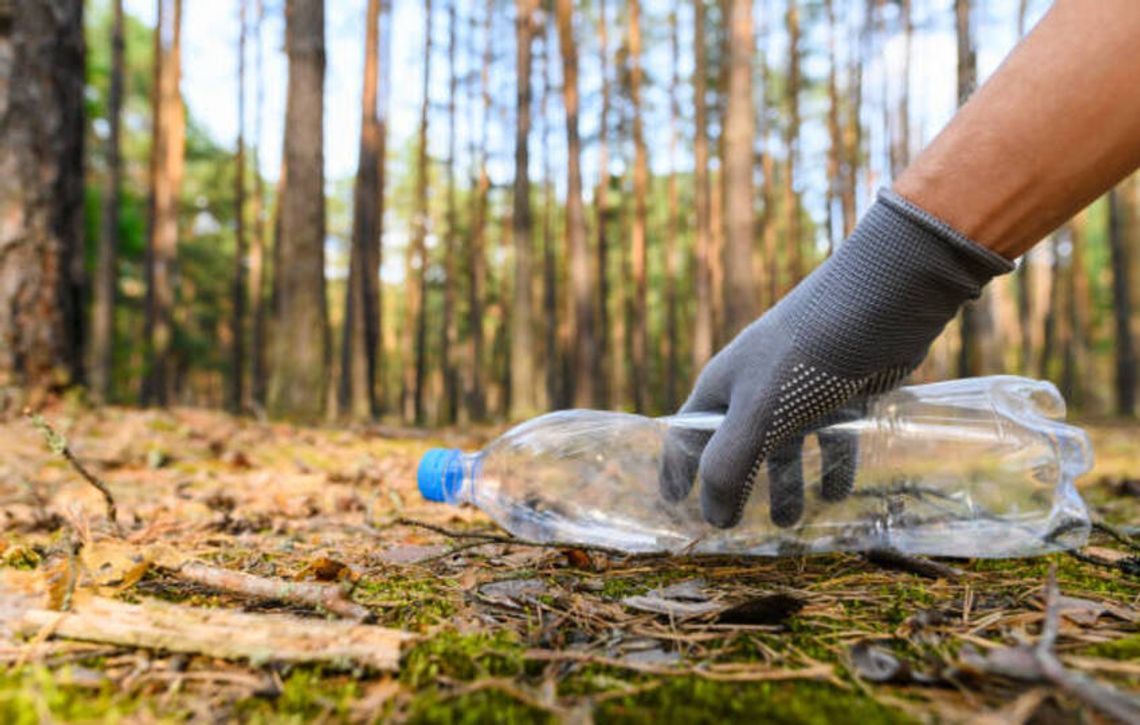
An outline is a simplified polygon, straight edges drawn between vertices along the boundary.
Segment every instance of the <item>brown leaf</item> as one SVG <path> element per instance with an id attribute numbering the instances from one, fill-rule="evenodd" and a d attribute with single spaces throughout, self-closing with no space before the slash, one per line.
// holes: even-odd
<path id="1" fill-rule="evenodd" d="M 580 569 L 591 569 L 593 563 L 588 553 L 580 549 L 564 549 L 563 552 L 569 566 Z"/>
<path id="2" fill-rule="evenodd" d="M 322 556 L 311 561 L 293 578 L 298 581 L 311 580 L 326 582 L 331 582 L 345 580 L 354 581 L 357 577 L 348 565 L 336 560 Z"/>

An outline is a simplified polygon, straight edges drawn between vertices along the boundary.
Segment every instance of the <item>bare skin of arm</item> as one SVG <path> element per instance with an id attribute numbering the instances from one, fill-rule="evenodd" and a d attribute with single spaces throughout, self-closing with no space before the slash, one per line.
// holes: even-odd
<path id="1" fill-rule="evenodd" d="M 1022 254 L 1057 227 L 1140 166 L 1140 3 L 1136 0 L 1057 0 L 1045 17 L 895 183 L 893 190 L 974 240 L 1011 260 Z"/>

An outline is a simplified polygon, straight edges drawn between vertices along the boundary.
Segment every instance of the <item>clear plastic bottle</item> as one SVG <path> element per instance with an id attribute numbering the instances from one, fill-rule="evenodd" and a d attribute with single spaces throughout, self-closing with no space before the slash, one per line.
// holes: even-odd
<path id="1" fill-rule="evenodd" d="M 511 533 L 528 540 L 600 545 L 628 552 L 674 552 L 776 555 L 889 547 L 908 553 L 969 557 L 1004 557 L 1033 555 L 1081 546 L 1088 536 L 1090 517 L 1073 481 L 1092 466 L 1091 444 L 1083 430 L 1064 423 L 1065 402 L 1051 383 L 998 375 L 903 388 L 874 400 L 865 416 L 827 429 L 857 437 L 859 452 L 854 491 L 841 501 L 831 502 L 819 496 L 821 455 L 812 436 L 804 449 L 805 510 L 797 524 L 783 529 L 772 524 L 768 514 L 767 479 L 762 467 L 738 527 L 720 530 L 702 520 L 696 486 L 682 502 L 670 505 L 658 493 L 658 474 L 664 440 L 671 427 L 714 430 L 722 417 L 710 414 L 651 418 L 616 412 L 570 410 L 548 414 L 516 426 L 476 454 L 435 448 L 422 458 L 418 476 L 421 493 L 430 500 L 474 504 Z"/>

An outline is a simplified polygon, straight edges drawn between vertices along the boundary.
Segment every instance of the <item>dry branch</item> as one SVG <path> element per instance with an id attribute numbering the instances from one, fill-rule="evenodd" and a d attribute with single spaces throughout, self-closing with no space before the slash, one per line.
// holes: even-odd
<path id="1" fill-rule="evenodd" d="M 61 435 L 41 416 L 37 414 L 28 414 L 31 423 L 44 437 L 50 449 L 54 454 L 62 456 L 83 479 L 101 493 L 104 500 L 108 518 L 117 531 L 119 528 L 117 506 L 114 498 L 106 484 L 90 472 L 78 459 L 70 449 L 65 437 Z"/>
<path id="2" fill-rule="evenodd" d="M 250 574 L 210 566 L 196 562 L 190 562 L 170 571 L 176 578 L 215 589 L 262 599 L 280 601 L 321 608 L 345 618 L 360 621 L 367 619 L 372 615 L 367 608 L 350 600 L 339 584 L 328 584 L 309 582 L 295 582 L 265 578 Z"/>
<path id="3" fill-rule="evenodd" d="M 137 605 L 97 596 L 77 596 L 69 613 L 42 608 L 42 595 L 15 571 L 0 574 L 0 636 L 35 638 L 46 633 L 58 638 L 255 662 L 328 663 L 339 666 L 362 665 L 381 670 L 397 670 L 403 644 L 413 638 L 411 634 L 382 627 L 345 622 L 308 619 L 282 614 L 264 613 L 254 614 L 221 609 L 196 608 L 160 602 Z"/>

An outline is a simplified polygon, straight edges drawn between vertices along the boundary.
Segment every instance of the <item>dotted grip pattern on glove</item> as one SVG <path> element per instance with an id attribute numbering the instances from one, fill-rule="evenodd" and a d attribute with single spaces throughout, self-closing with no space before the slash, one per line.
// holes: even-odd
<path id="1" fill-rule="evenodd" d="M 686 496 L 700 468 L 702 511 L 710 522 L 723 528 L 737 524 L 762 465 L 768 461 L 770 514 L 776 524 L 789 527 L 801 517 L 805 505 L 801 452 L 805 434 L 823 427 L 851 400 L 894 389 L 923 358 L 930 345 L 964 302 L 977 297 L 988 280 L 1013 268 L 1009 261 L 978 245 L 893 192 L 884 191 L 840 249 L 771 310 L 744 330 L 706 366 L 682 412 L 714 411 L 726 413 L 725 422 L 708 441 L 689 440 L 698 434 L 680 432 L 667 438 L 661 479 L 662 493 L 672 501 Z M 854 442 L 835 435 L 819 436 L 826 477 L 821 486 L 825 500 L 840 498 L 851 490 L 858 457 Z"/>

